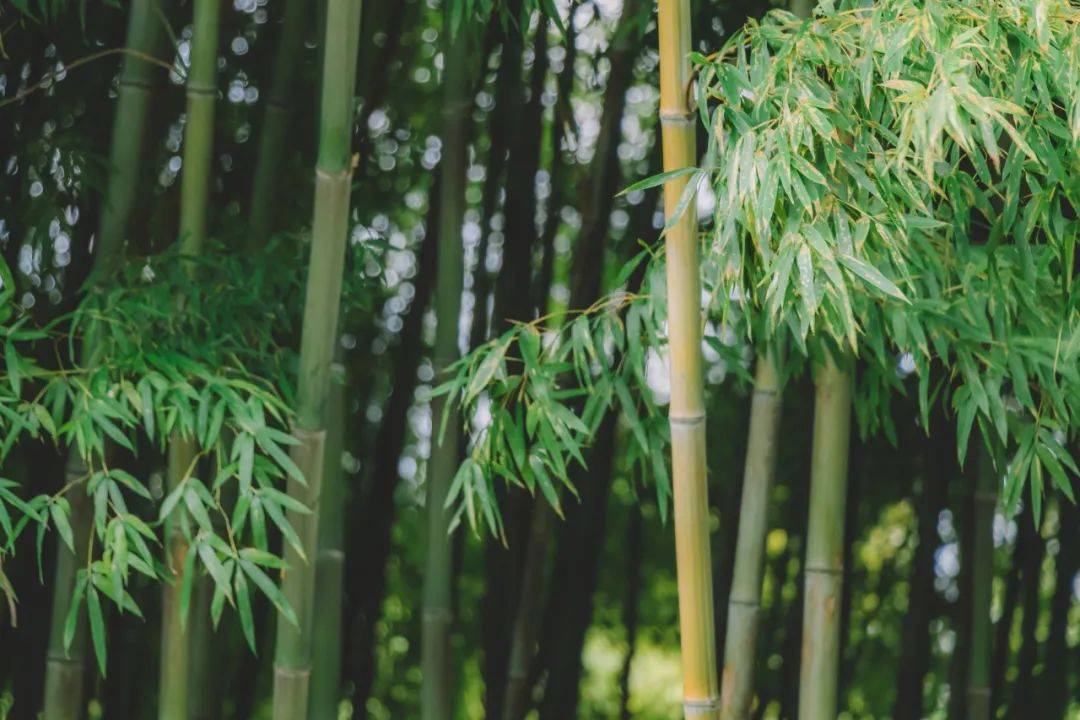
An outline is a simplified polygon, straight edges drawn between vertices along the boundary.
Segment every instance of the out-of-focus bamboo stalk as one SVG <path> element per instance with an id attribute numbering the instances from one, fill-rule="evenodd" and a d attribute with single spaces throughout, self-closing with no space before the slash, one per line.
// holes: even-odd
<path id="1" fill-rule="evenodd" d="M 451 5 L 444 7 L 443 35 L 445 42 L 443 125 L 438 258 L 435 304 L 437 323 L 433 362 L 437 378 L 459 355 L 459 320 L 464 268 L 461 230 L 465 207 L 465 175 L 467 163 L 468 117 L 470 108 L 467 66 L 469 55 L 469 27 L 459 28 L 455 37 L 452 32 Z M 444 502 L 459 461 L 459 418 L 452 412 L 444 436 L 434 439 L 428 466 L 426 503 L 427 525 L 422 621 L 421 664 L 423 679 L 421 690 L 421 716 L 423 720 L 449 720 L 453 715 L 454 697 L 452 682 L 454 676 L 450 644 L 452 617 L 452 544 L 448 535 L 450 517 Z M 438 428 L 448 398 L 444 394 L 432 401 L 432 415 Z"/>
<path id="2" fill-rule="evenodd" d="M 749 435 L 746 453 L 733 577 L 729 601 L 722 684 L 722 717 L 726 720 L 749 720 L 753 699 L 753 684 L 764 565 L 765 540 L 768 528 L 768 500 L 776 470 L 777 440 L 781 402 L 776 368 L 772 357 L 766 353 L 758 357 L 749 424 Z"/>
<path id="3" fill-rule="evenodd" d="M 975 460 L 976 464 L 977 482 L 974 500 L 973 538 L 971 559 L 973 571 L 972 586 L 971 650 L 967 694 L 969 720 L 989 720 L 993 715 L 991 704 L 990 669 L 993 630 L 990 613 L 993 581 L 993 520 L 997 499 L 998 477 L 991 454 L 982 443 L 978 443 L 979 448 Z"/>
<path id="4" fill-rule="evenodd" d="M 217 91 L 217 54 L 221 3 L 214 0 L 195 0 L 193 11 L 193 31 L 186 89 L 186 121 L 184 134 L 180 218 L 180 249 L 184 258 L 194 258 L 201 254 L 205 244 L 214 133 L 214 120 Z M 180 579 L 188 549 L 183 510 L 177 508 L 167 522 L 169 570 L 174 575 L 163 591 L 162 645 L 159 690 L 159 720 L 188 720 L 189 698 L 189 647 L 180 600 Z M 175 431 L 170 439 L 169 458 L 166 482 L 168 491 L 175 489 L 194 468 L 197 452 L 194 439 Z"/>
<path id="5" fill-rule="evenodd" d="M 253 180 L 249 220 L 250 229 L 249 240 L 253 246 L 264 243 L 271 230 L 271 224 L 282 159 L 289 144 L 286 139 L 291 118 L 296 69 L 301 61 L 304 37 L 310 5 L 306 0 L 286 0 L 279 42 L 275 57 L 270 92 L 266 102 L 263 123 L 259 135 L 259 148 Z"/>
<path id="6" fill-rule="evenodd" d="M 843 554 L 845 510 L 847 492 L 852 382 L 850 372 L 842 366 L 826 350 L 826 358 L 815 379 L 816 394 L 812 452 L 803 621 L 802 664 L 800 676 L 799 718 L 835 718 L 837 714 L 837 677 L 840 653 L 840 612 L 843 575 Z"/>
<path id="7" fill-rule="evenodd" d="M 125 45 L 136 52 L 125 57 L 121 73 L 110 150 L 108 183 L 100 220 L 94 272 L 100 280 L 115 271 L 122 257 L 123 245 L 136 195 L 151 88 L 153 66 L 142 58 L 155 54 L 161 35 L 152 0 L 133 0 L 128 17 Z M 80 619 L 70 648 L 64 648 L 63 634 L 78 569 L 87 556 L 85 546 L 91 529 L 92 515 L 89 499 L 81 488 L 68 494 L 71 507 L 70 522 L 75 543 L 74 553 L 59 541 L 48 652 L 46 662 L 43 720 L 74 720 L 81 715 L 85 649 L 85 623 Z M 73 447 L 70 452 L 63 486 L 78 482 L 88 475 L 85 463 Z M 83 364 L 92 364 L 97 354 L 92 331 L 82 349 Z"/>

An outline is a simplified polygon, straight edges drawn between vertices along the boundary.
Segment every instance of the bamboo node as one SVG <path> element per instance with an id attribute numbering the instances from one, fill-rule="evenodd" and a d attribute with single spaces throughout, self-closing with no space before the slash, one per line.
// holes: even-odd
<path id="1" fill-rule="evenodd" d="M 679 415 L 669 414 L 669 421 L 672 425 L 689 426 L 694 426 L 702 424 L 706 421 L 706 414 L 702 412 L 703 413 L 683 414 Z"/>
<path id="2" fill-rule="evenodd" d="M 713 696 L 708 698 L 688 699 L 683 702 L 684 711 L 686 718 L 690 718 L 714 714 L 721 709 L 721 699 L 717 696 Z"/>
<path id="3" fill-rule="evenodd" d="M 834 575 L 842 575 L 843 571 L 843 567 L 833 567 L 815 566 L 807 565 L 805 569 L 807 573 L 818 573 Z"/>
<path id="4" fill-rule="evenodd" d="M 443 607 L 429 607 L 423 608 L 422 617 L 423 621 L 451 622 L 453 617 L 450 609 Z"/>
<path id="5" fill-rule="evenodd" d="M 729 605 L 733 605 L 751 608 L 756 610 L 760 609 L 760 602 L 756 600 L 745 599 L 741 599 L 734 597 L 729 597 Z"/>
<path id="6" fill-rule="evenodd" d="M 290 679 L 302 679 L 310 676 L 311 672 L 311 664 L 298 667 L 287 667 L 275 662 L 274 667 L 275 674 Z"/>
<path id="7" fill-rule="evenodd" d="M 694 123 L 695 119 L 694 113 L 688 110 L 676 109 L 660 109 L 659 116 L 662 124 L 667 125 L 690 125 Z"/>

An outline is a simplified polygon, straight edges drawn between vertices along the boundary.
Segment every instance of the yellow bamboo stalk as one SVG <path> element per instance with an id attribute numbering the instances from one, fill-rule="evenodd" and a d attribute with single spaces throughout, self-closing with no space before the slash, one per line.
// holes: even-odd
<path id="1" fill-rule="evenodd" d="M 691 201 L 666 234 L 668 312 L 671 398 L 669 409 L 672 443 L 674 515 L 684 693 L 684 716 L 688 719 L 719 720 L 720 710 L 714 625 L 706 470 L 705 423 L 706 419 L 702 373 L 700 290 L 696 213 Z M 691 38 L 690 0 L 659 0 L 660 104 L 664 171 L 696 165 L 695 118 L 688 104 Z M 664 187 L 665 216 L 672 219 L 687 184 L 686 176 L 668 181 Z"/>

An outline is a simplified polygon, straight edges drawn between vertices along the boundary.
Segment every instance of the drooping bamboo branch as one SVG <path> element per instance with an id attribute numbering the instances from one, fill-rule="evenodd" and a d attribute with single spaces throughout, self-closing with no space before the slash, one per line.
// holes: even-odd
<path id="1" fill-rule="evenodd" d="M 837 677 L 840 654 L 840 612 L 843 572 L 843 536 L 847 490 L 852 384 L 850 371 L 840 365 L 826 349 L 826 358 L 815 379 L 815 407 L 812 451 L 803 620 L 802 663 L 800 674 L 799 716 L 806 718 L 834 718 L 837 714 Z"/>
<path id="2" fill-rule="evenodd" d="M 274 664 L 273 719 L 294 720 L 307 717 L 312 658 L 312 628 L 319 497 L 324 472 L 327 400 L 331 389 L 331 368 L 338 332 L 338 321 L 347 235 L 352 171 L 351 148 L 360 11 L 360 0 L 327 0 L 323 75 L 318 158 L 315 176 L 315 204 L 300 353 L 297 412 L 292 432 L 298 444 L 293 447 L 292 457 L 304 478 L 289 477 L 288 493 L 313 511 L 309 515 L 290 511 L 288 518 L 301 540 L 304 555 L 288 545 L 284 558 L 289 568 L 282 580 L 282 591 L 299 620 L 295 627 L 279 616 Z"/>
<path id="3" fill-rule="evenodd" d="M 183 148 L 183 173 L 181 178 L 180 245 L 182 257 L 191 258 L 200 255 L 205 244 L 209 193 L 212 172 L 215 108 L 217 92 L 217 54 L 221 4 L 213 0 L 196 0 L 193 10 L 193 30 L 186 88 L 186 120 Z M 158 712 L 159 720 L 187 720 L 189 704 L 189 640 L 184 626 L 186 618 L 181 605 L 181 578 L 188 549 L 183 509 L 176 509 L 168 519 L 166 529 L 168 564 L 172 577 L 163 589 L 162 618 L 162 641 Z M 166 484 L 171 493 L 194 469 L 197 453 L 194 438 L 174 432 L 170 439 Z"/>
<path id="4" fill-rule="evenodd" d="M 717 720 L 720 708 L 714 626 L 706 471 L 705 412 L 702 370 L 700 288 L 696 215 L 692 201 L 679 218 L 674 217 L 688 180 L 684 177 L 668 181 L 664 188 L 665 216 L 674 224 L 669 226 L 666 237 L 671 402 L 669 409 L 671 429 L 674 512 L 684 693 L 684 717 Z M 696 165 L 695 118 L 688 105 L 691 41 L 689 0 L 659 0 L 660 90 L 660 112 L 665 172 Z"/>
<path id="5" fill-rule="evenodd" d="M 137 52 L 125 56 L 121 72 L 110 150 L 108 183 L 99 226 L 95 271 L 98 280 L 111 274 L 119 263 L 137 191 L 151 89 L 153 65 L 143 60 L 157 51 L 161 33 L 153 0 L 132 0 L 124 44 Z M 84 623 L 80 620 L 70 647 L 64 648 L 64 629 L 78 569 L 86 557 L 86 544 L 91 528 L 92 516 L 89 499 L 84 492 L 78 490 L 67 495 L 71 505 L 70 522 L 75 543 L 74 554 L 61 541 L 58 546 L 49 646 L 46 663 L 43 720 L 74 720 L 82 714 L 82 690 L 86 644 Z M 88 475 L 85 463 L 72 447 L 63 485 L 80 481 Z M 97 355 L 92 331 L 82 349 L 82 364 L 93 364 Z"/>
<path id="6" fill-rule="evenodd" d="M 459 320 L 464 267 L 461 231 L 465 207 L 464 191 L 467 156 L 469 100 L 467 64 L 469 56 L 468 27 L 463 27 L 452 37 L 452 7 L 444 7 L 444 114 L 440 190 L 439 244 L 437 250 L 438 268 L 434 302 L 437 322 L 433 364 L 437 378 L 459 355 Z M 452 411 L 444 434 L 433 438 L 431 456 L 428 463 L 426 503 L 427 527 L 422 619 L 421 664 L 423 679 L 421 694 L 421 717 L 425 720 L 449 720 L 453 715 L 452 663 L 450 644 L 452 617 L 452 544 L 448 535 L 450 517 L 444 503 L 459 460 L 459 419 Z M 442 394 L 432 402 L 432 415 L 436 428 L 441 422 L 448 396 Z"/>
<path id="7" fill-rule="evenodd" d="M 740 506 L 733 578 L 729 599 L 722 685 L 722 717 L 726 720 L 749 720 L 753 698 L 753 684 L 764 565 L 765 540 L 768 529 L 768 503 L 777 463 L 777 446 L 781 400 L 774 358 L 764 352 L 757 361 Z"/>
<path id="8" fill-rule="evenodd" d="M 344 550 L 345 496 L 342 457 L 347 416 L 344 387 L 340 387 L 330 395 L 327 407 L 327 428 L 322 492 L 319 501 L 318 551 L 316 556 L 314 614 L 315 620 L 312 630 L 313 657 L 317 659 L 312 670 L 309 706 L 309 717 L 315 720 L 337 718 L 341 694 L 342 622 L 342 602 L 345 554 Z M 337 379 L 344 381 L 345 367 L 335 362 L 331 372 Z"/>
<path id="9" fill-rule="evenodd" d="M 286 0 L 279 42 L 275 57 L 270 92 L 266 102 L 263 124 L 259 136 L 259 149 L 254 173 L 249 220 L 250 231 L 249 240 L 253 245 L 264 242 L 270 231 L 281 162 L 287 145 L 286 138 L 291 118 L 296 69 L 300 63 L 303 47 L 304 32 L 310 5 L 306 0 Z"/>

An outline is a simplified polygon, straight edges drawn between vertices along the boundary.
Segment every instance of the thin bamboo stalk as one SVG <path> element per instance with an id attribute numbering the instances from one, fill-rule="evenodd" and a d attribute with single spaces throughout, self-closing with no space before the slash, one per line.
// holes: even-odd
<path id="1" fill-rule="evenodd" d="M 666 236 L 671 401 L 669 411 L 671 428 L 674 508 L 685 717 L 718 720 L 720 713 L 713 608 L 706 469 L 705 412 L 702 371 L 700 285 L 695 204 L 690 202 L 680 218 L 673 219 L 688 180 L 684 177 L 668 181 L 664 187 L 665 216 L 674 221 Z M 695 118 L 688 105 L 691 41 L 689 0 L 659 0 L 660 100 L 664 170 L 668 171 L 696 165 Z"/>
<path id="2" fill-rule="evenodd" d="M 128 17 L 125 45 L 139 54 L 127 55 L 122 66 L 110 149 L 108 186 L 100 220 L 95 268 L 99 280 L 114 271 L 122 255 L 122 249 L 136 195 L 150 93 L 153 66 L 142 58 L 152 55 L 157 49 L 161 35 L 153 0 L 133 0 Z M 43 720 L 75 720 L 82 712 L 82 690 L 86 644 L 85 623 L 80 619 L 70 648 L 65 649 L 63 641 L 64 629 L 78 569 L 86 556 L 85 544 L 91 531 L 92 516 L 89 499 L 84 492 L 78 490 L 67 495 L 71 506 L 70 522 L 75 540 L 75 553 L 59 541 L 48 652 L 46 662 Z M 79 481 L 89 475 L 85 464 L 73 447 L 69 454 L 64 486 Z M 93 364 L 97 354 L 92 331 L 82 347 L 82 364 Z"/>
<path id="3" fill-rule="evenodd" d="M 812 452 L 803 621 L 802 660 L 799 696 L 799 718 L 835 718 L 837 714 L 837 677 L 840 654 L 840 615 L 843 574 L 844 528 L 848 475 L 852 382 L 850 372 L 839 365 L 827 351 L 826 358 L 815 379 L 815 410 Z"/>
<path id="4" fill-rule="evenodd" d="M 990 613 L 993 578 L 993 520 L 997 499 L 997 477 L 993 459 L 981 442 L 976 459 L 977 484 L 974 500 L 973 536 L 971 562 L 973 570 L 972 587 L 971 650 L 967 694 L 969 720 L 988 720 L 992 716 L 990 678 L 991 639 L 993 632 Z"/>
<path id="5" fill-rule="evenodd" d="M 536 618 L 541 605 L 549 545 L 549 535 L 554 513 L 550 505 L 538 497 L 533 507 L 529 541 L 525 558 L 526 571 L 523 576 L 512 634 L 511 650 L 501 720 L 522 720 L 528 707 L 530 686 L 529 681 L 534 649 L 540 624 Z"/>
<path id="6" fill-rule="evenodd" d="M 790 7 L 792 13 L 801 18 L 809 18 L 816 4 L 816 0 L 791 0 Z"/>
<path id="7" fill-rule="evenodd" d="M 193 9 L 193 31 L 186 89 L 186 119 L 183 150 L 183 173 L 181 178 L 180 243 L 181 254 L 188 258 L 199 256 L 205 244 L 214 132 L 220 4 L 214 0 L 196 0 Z M 161 666 L 159 680 L 159 720 L 187 720 L 189 709 L 189 639 L 185 630 L 186 617 L 181 608 L 180 579 L 188 549 L 185 527 L 187 521 L 182 509 L 177 508 L 170 517 L 167 526 L 169 569 L 173 576 L 163 589 Z M 169 458 L 166 481 L 168 491 L 175 489 L 194 468 L 197 452 L 194 439 L 176 431 L 170 437 Z"/>
<path id="8" fill-rule="evenodd" d="M 180 606 L 180 582 L 189 547 L 183 528 L 185 520 L 178 512 L 173 512 L 166 523 L 167 568 L 171 575 L 170 582 L 164 586 L 162 602 L 162 626 L 160 662 L 158 716 L 160 720 L 188 720 L 189 647 Z M 195 458 L 195 450 L 190 442 L 174 438 L 170 443 L 168 451 L 167 479 L 171 481 L 173 487 L 180 482 L 193 465 Z"/>
<path id="9" fill-rule="evenodd" d="M 444 107 L 443 155 L 440 167 L 440 204 L 438 258 L 435 303 L 437 324 L 433 363 L 437 378 L 459 355 L 459 320 L 464 268 L 461 231 L 465 207 L 464 180 L 467 163 L 468 122 L 470 109 L 467 64 L 469 56 L 468 27 L 462 27 L 454 37 L 451 32 L 451 6 L 444 7 Z M 448 535 L 450 517 L 444 503 L 459 459 L 459 418 L 452 412 L 444 436 L 435 438 L 428 465 L 426 507 L 427 542 L 424 577 L 421 652 L 422 685 L 421 690 L 421 717 L 425 720 L 449 720 L 453 714 L 452 663 L 450 640 L 452 621 L 452 544 Z M 438 424 L 448 400 L 444 394 L 432 401 L 432 416 Z"/>
<path id="10" fill-rule="evenodd" d="M 323 78 L 321 97 L 319 148 L 315 179 L 315 204 L 300 353 L 297 414 L 291 433 L 299 443 L 292 448 L 292 457 L 304 478 L 289 477 L 288 493 L 313 510 L 309 515 L 289 511 L 288 518 L 301 540 L 303 555 L 289 545 L 284 553 L 289 570 L 282 578 L 281 589 L 299 620 L 296 626 L 278 619 L 274 668 L 273 713 L 274 720 L 296 720 L 307 717 L 312 659 L 312 631 L 316 567 L 313 560 L 317 549 L 319 500 L 326 456 L 326 407 L 331 388 L 331 365 L 336 345 L 348 224 L 352 170 L 351 147 L 360 10 L 360 0 L 328 0 L 326 14 Z"/>
<path id="11" fill-rule="evenodd" d="M 278 48 L 276 53 L 270 92 L 267 98 L 253 182 L 249 221 L 250 231 L 249 238 L 252 245 L 264 242 L 270 232 L 280 168 L 287 142 L 286 137 L 291 119 L 296 70 L 301 59 L 307 14 L 311 5 L 305 0 L 286 0 Z"/>
<path id="12" fill-rule="evenodd" d="M 745 720 L 749 719 L 753 698 L 753 682 L 760 611 L 766 535 L 768 530 L 768 501 L 776 470 L 778 433 L 781 402 L 776 368 L 772 357 L 765 352 L 757 360 L 754 389 L 749 422 L 749 433 L 740 506 L 733 578 L 729 599 L 722 688 L 722 717 L 726 720 Z"/>
<path id="13" fill-rule="evenodd" d="M 151 97 L 153 65 L 140 58 L 155 55 L 159 47 L 162 34 L 154 0 L 133 0 L 129 14 L 126 41 L 126 46 L 140 55 L 128 55 L 124 62 L 117 94 L 117 107 L 110 147 L 110 176 L 100 220 L 98 238 L 98 271 L 107 274 L 113 270 L 117 260 L 122 256 L 132 210 L 137 196 L 149 104 Z"/>
<path id="14" fill-rule="evenodd" d="M 58 548 L 49 642 L 46 661 L 44 705 L 43 720 L 76 720 L 83 715 L 83 694 L 84 660 L 86 652 L 86 625 L 80 616 L 70 649 L 64 647 L 64 629 L 76 580 L 76 574 L 86 557 L 88 537 L 91 531 L 92 513 L 87 494 L 78 491 L 70 493 L 69 499 L 71 510 L 69 521 L 72 527 L 75 544 L 74 553 L 60 541 Z M 87 476 L 88 472 L 85 464 L 74 448 L 70 452 L 65 475 L 65 485 L 79 481 Z"/>
<path id="15" fill-rule="evenodd" d="M 312 630 L 313 662 L 308 716 L 316 720 L 336 720 L 341 696 L 342 622 L 342 604 L 344 581 L 344 563 L 345 493 L 342 464 L 345 424 L 347 419 L 344 388 L 330 394 L 327 409 L 327 430 L 322 493 L 319 501 L 318 552 L 316 560 L 314 615 L 316 619 Z M 343 365 L 335 363 L 331 374 L 343 379 L 346 373 Z"/>

